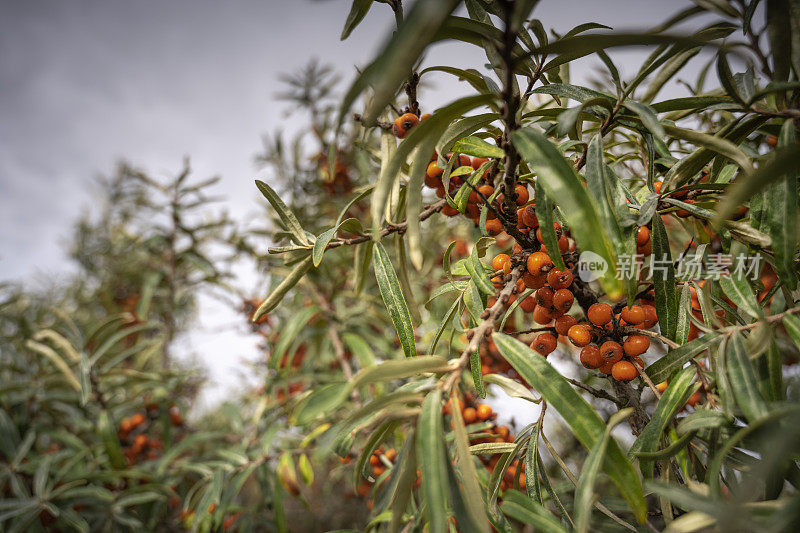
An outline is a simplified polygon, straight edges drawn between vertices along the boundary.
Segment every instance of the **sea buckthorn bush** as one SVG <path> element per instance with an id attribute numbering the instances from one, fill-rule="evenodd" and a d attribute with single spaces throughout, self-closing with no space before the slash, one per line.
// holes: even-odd
<path id="1" fill-rule="evenodd" d="M 700 1 L 643 31 L 622 31 L 588 21 L 561 35 L 537 17 L 536 2 L 503 0 L 420 0 L 414 3 L 353 1 L 341 38 L 347 38 L 372 9 L 394 15 L 394 29 L 373 59 L 340 92 L 329 69 L 313 63 L 288 80 L 287 98 L 308 114 L 309 127 L 289 146 L 282 137 L 267 138 L 259 160 L 269 171 L 255 181 L 270 224 L 227 239 L 234 255 L 252 257 L 266 275 L 264 294 L 243 296 L 242 313 L 261 340 L 260 387 L 207 416 L 211 435 L 190 427 L 170 403 L 179 380 L 158 386 L 163 401 L 138 392 L 136 401 L 98 394 L 89 335 L 74 362 L 57 357 L 67 344 L 48 333 L 33 333 L 35 345 L 20 343 L 30 332 L 17 331 L 15 350 L 35 350 L 53 375 L 66 374 L 73 406 L 93 406 L 85 430 L 100 416 L 104 446 L 85 452 L 98 463 L 91 472 L 130 468 L 139 474 L 96 479 L 69 487 L 76 477 L 44 482 L 61 456 L 46 457 L 49 440 L 26 436 L 26 418 L 40 401 L 59 412 L 54 400 L 0 393 L 3 405 L 17 410 L 3 420 L 4 435 L 1 522 L 23 529 L 21 517 L 42 527 L 73 524 L 172 524 L 203 531 L 223 529 L 295 531 L 343 528 L 376 531 L 793 531 L 800 526 L 797 359 L 800 346 L 798 263 L 800 8 L 792 1 Z M 471 48 L 486 56 L 471 68 L 426 64 L 425 51 L 442 40 Z M 443 94 L 467 93 L 434 109 L 425 103 L 430 78 Z M 645 50 L 640 63 L 620 70 L 618 49 Z M 570 81 L 591 64 L 598 73 L 589 87 Z M 105 517 L 102 500 L 116 501 L 120 516 Z M 61 506 L 58 483 L 79 494 Z M 334 516 L 327 503 L 347 501 L 345 516 Z M 167 314 L 160 331 L 176 331 L 176 316 Z M 20 462 L 32 445 L 38 455 L 29 467 Z M 91 498 L 89 519 L 81 514 L 82 498 Z M 133 479 L 156 486 L 132 492 Z M 222 273 L 205 281 L 221 285 Z"/>

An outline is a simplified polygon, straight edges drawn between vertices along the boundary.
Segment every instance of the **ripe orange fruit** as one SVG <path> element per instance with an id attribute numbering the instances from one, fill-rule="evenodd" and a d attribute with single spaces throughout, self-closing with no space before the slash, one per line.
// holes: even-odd
<path id="1" fill-rule="evenodd" d="M 638 228 L 637 235 L 637 246 L 644 246 L 650 239 L 650 231 L 647 227 L 643 226 Z"/>
<path id="2" fill-rule="evenodd" d="M 531 274 L 536 275 L 549 272 L 553 265 L 552 261 L 546 253 L 540 252 L 535 252 L 528 256 L 527 263 L 527 269 Z"/>
<path id="3" fill-rule="evenodd" d="M 606 303 L 595 303 L 588 308 L 588 318 L 591 323 L 597 326 L 603 326 L 611 322 L 613 311 L 610 305 Z"/>
<path id="4" fill-rule="evenodd" d="M 391 448 L 385 452 L 386 459 L 387 458 L 390 462 L 394 462 L 397 456 L 397 452 L 395 449 Z"/>
<path id="5" fill-rule="evenodd" d="M 492 266 L 493 270 L 497 271 L 499 270 L 503 270 L 505 265 L 510 263 L 511 259 L 509 255 L 505 254 L 498 254 L 493 258 L 492 262 Z"/>
<path id="6" fill-rule="evenodd" d="M 535 204 L 531 204 L 526 206 L 522 209 L 521 218 L 522 222 L 529 228 L 534 228 L 538 227 L 539 223 L 535 211 Z"/>
<path id="7" fill-rule="evenodd" d="M 667 389 L 668 385 L 669 384 L 665 381 L 656 385 L 656 389 L 660 392 L 662 393 Z"/>
<path id="8" fill-rule="evenodd" d="M 635 306 L 627 306 L 623 308 L 620 314 L 622 319 L 629 324 L 637 326 L 643 323 L 646 319 L 646 315 L 644 310 L 642 307 L 634 305 Z"/>
<path id="9" fill-rule="evenodd" d="M 582 348 L 580 355 L 580 360 L 583 366 L 590 369 L 595 369 L 601 366 L 603 362 L 599 346 L 590 344 Z"/>
<path id="10" fill-rule="evenodd" d="M 558 334 L 566 336 L 570 328 L 576 324 L 577 324 L 577 320 L 573 316 L 564 314 L 555 320 L 555 328 Z"/>
<path id="11" fill-rule="evenodd" d="M 533 289 L 538 289 L 542 287 L 546 282 L 546 276 L 542 275 L 534 275 L 526 271 L 523 275 L 522 279 L 524 284 L 526 288 Z"/>
<path id="12" fill-rule="evenodd" d="M 649 329 L 653 327 L 658 321 L 655 307 L 651 305 L 643 305 L 642 308 L 645 313 L 645 319 L 640 327 L 644 329 Z"/>
<path id="13" fill-rule="evenodd" d="M 600 366 L 598 368 L 599 371 L 606 375 L 610 375 L 612 374 L 613 366 L 617 363 L 612 363 L 608 362 L 610 363 L 604 363 Z"/>
<path id="14" fill-rule="evenodd" d="M 534 350 L 544 356 L 548 355 L 555 350 L 557 343 L 557 338 L 550 333 L 545 332 L 538 335 L 530 346 Z"/>
<path id="15" fill-rule="evenodd" d="M 542 325 L 546 325 L 550 323 L 553 319 L 553 317 L 548 309 L 544 307 L 538 305 L 534 308 L 532 319 L 538 324 Z"/>
<path id="16" fill-rule="evenodd" d="M 621 346 L 617 342 L 613 341 L 606 341 L 601 345 L 600 350 L 603 361 L 607 363 L 608 362 L 614 363 L 621 360 L 623 355 L 623 351 Z"/>
<path id="17" fill-rule="evenodd" d="M 660 194 L 663 183 L 662 181 L 658 181 L 654 183 L 654 190 L 656 194 Z"/>
<path id="18" fill-rule="evenodd" d="M 637 356 L 643 354 L 649 348 L 650 342 L 647 336 L 639 334 L 627 336 L 623 344 L 623 347 L 626 354 L 630 356 Z"/>
<path id="19" fill-rule="evenodd" d="M 515 186 L 515 192 L 517 196 L 516 201 L 516 205 L 523 205 L 527 203 L 529 199 L 529 194 L 528 190 L 526 186 L 521 184 Z"/>
<path id="20" fill-rule="evenodd" d="M 577 324 L 570 327 L 568 331 L 568 336 L 571 342 L 577 347 L 582 347 L 586 346 L 591 342 L 592 336 L 588 326 L 581 324 Z"/>
<path id="21" fill-rule="evenodd" d="M 134 429 L 142 425 L 145 421 L 145 416 L 140 413 L 136 413 L 130 417 L 130 429 Z"/>
<path id="22" fill-rule="evenodd" d="M 477 416 L 481 421 L 485 421 L 489 419 L 492 415 L 492 410 L 490 406 L 486 404 L 478 404 L 476 412 L 477 412 Z"/>
<path id="23" fill-rule="evenodd" d="M 563 313 L 567 312 L 572 306 L 574 301 L 574 295 L 569 289 L 563 288 L 556 291 L 553 296 L 552 300 L 552 304 L 555 309 Z"/>
<path id="24" fill-rule="evenodd" d="M 553 303 L 554 293 L 552 289 L 548 286 L 543 286 L 536 291 L 535 295 L 536 301 L 538 305 L 543 307 L 548 308 L 552 307 Z"/>
<path id="25" fill-rule="evenodd" d="M 503 231 L 503 226 L 501 221 L 497 219 L 491 220 L 486 220 L 486 230 L 489 235 L 495 237 L 499 236 Z"/>
<path id="26" fill-rule="evenodd" d="M 409 132 L 412 128 L 418 124 L 419 119 L 414 113 L 405 113 L 399 117 L 393 122 L 392 131 L 396 137 L 403 139 Z"/>
<path id="27" fill-rule="evenodd" d="M 473 157 L 471 164 L 472 168 L 476 170 L 477 170 L 485 163 L 490 161 L 489 159 L 485 158 L 483 158 Z"/>
<path id="28" fill-rule="evenodd" d="M 632 381 L 638 374 L 638 372 L 633 364 L 627 361 L 619 361 L 614 363 L 612 369 L 612 376 L 618 381 Z"/>
<path id="29" fill-rule="evenodd" d="M 565 289 L 571 285 L 573 281 L 573 273 L 569 270 L 563 270 L 563 271 L 552 268 L 547 274 L 547 279 L 548 283 L 554 290 Z"/>
<path id="30" fill-rule="evenodd" d="M 476 409 L 471 407 L 466 407 L 463 412 L 463 419 L 466 424 L 470 424 L 474 423 L 477 419 L 477 413 Z"/>
<path id="31" fill-rule="evenodd" d="M 535 310 L 536 304 L 535 298 L 534 299 L 533 295 L 527 297 L 520 302 L 519 307 L 526 313 L 531 313 Z"/>

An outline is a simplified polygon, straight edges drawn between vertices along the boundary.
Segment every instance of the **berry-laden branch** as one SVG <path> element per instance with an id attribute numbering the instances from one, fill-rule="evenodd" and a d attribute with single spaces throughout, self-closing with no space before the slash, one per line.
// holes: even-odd
<path id="1" fill-rule="evenodd" d="M 457 360 L 452 364 L 452 368 L 442 386 L 443 391 L 448 395 L 461 377 L 461 373 L 471 354 L 479 350 L 480 344 L 484 338 L 490 336 L 495 322 L 503 311 L 509 299 L 516 289 L 517 283 L 522 274 L 523 266 L 513 269 L 506 279 L 505 284 L 497 297 L 497 301 L 480 316 L 484 320 L 476 327 L 467 331 L 468 343 Z"/>

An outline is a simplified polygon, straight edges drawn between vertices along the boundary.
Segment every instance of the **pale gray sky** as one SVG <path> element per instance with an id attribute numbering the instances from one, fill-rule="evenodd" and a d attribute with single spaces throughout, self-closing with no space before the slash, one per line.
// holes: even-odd
<path id="1" fill-rule="evenodd" d="M 196 178 L 220 174 L 218 192 L 226 198 L 224 206 L 237 213 L 252 212 L 261 200 L 252 184 L 256 171 L 252 158 L 261 148 L 261 134 L 281 128 L 296 129 L 299 125 L 282 117 L 282 106 L 274 101 L 279 73 L 291 72 L 314 57 L 335 67 L 349 81 L 356 65 L 364 65 L 390 30 L 394 21 L 388 6 L 378 3 L 346 42 L 338 39 L 350 2 L 343 0 L 169 0 L 0 0 L 0 280 L 31 280 L 38 276 L 54 277 L 68 269 L 64 243 L 78 214 L 91 206 L 93 177 L 113 172 L 115 161 L 123 158 L 155 175 L 172 175 L 180 168 L 183 155 L 190 155 Z M 564 31 L 582 22 L 596 21 L 617 29 L 650 27 L 690 3 L 684 0 L 543 0 L 534 14 L 548 27 Z M 190 346 L 204 358 L 218 384 L 211 396 L 218 397 L 240 367 L 241 356 L 253 356 L 254 339 L 235 332 L 193 336 Z M 482 68 L 485 59 L 481 51 L 469 45 L 436 45 L 427 61 Z M 214 303 L 205 302 L 202 321 L 205 325 L 230 323 L 237 318 Z M 422 96 L 423 104 L 433 107 L 453 97 L 452 87 L 440 83 Z M 616 53 L 623 75 L 634 73 L 641 52 Z M 588 69 L 573 74 L 584 80 Z"/>

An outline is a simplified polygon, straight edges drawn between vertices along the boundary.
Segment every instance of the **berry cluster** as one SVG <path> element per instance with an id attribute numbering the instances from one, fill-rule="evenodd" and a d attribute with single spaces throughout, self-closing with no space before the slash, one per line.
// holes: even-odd
<path id="1" fill-rule="evenodd" d="M 141 459 L 151 460 L 156 459 L 163 448 L 163 444 L 160 439 L 152 437 L 147 434 L 151 421 L 158 417 L 159 405 L 155 403 L 147 403 L 146 408 L 146 415 L 139 412 L 121 420 L 119 425 L 118 436 L 120 443 L 124 446 L 123 453 L 129 466 L 136 464 Z M 172 425 L 180 426 L 184 423 L 179 409 L 173 405 L 168 412 Z"/>

